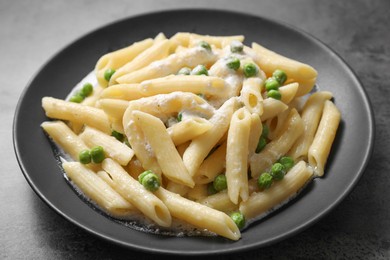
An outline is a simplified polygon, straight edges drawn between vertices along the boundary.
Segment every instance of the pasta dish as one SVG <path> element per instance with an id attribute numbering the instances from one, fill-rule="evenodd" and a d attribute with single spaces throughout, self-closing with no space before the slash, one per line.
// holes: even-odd
<path id="1" fill-rule="evenodd" d="M 322 177 L 341 118 L 340 112 L 332 100 L 332 93 L 324 90 L 314 90 L 318 72 L 309 65 L 274 52 L 256 43 L 246 46 L 242 35 L 216 36 L 179 32 L 168 39 L 162 32 L 154 38 L 144 39 L 129 46 L 103 55 L 97 62 L 94 71 L 74 88 L 67 98 L 42 97 L 42 106 L 49 120 L 41 124 L 44 131 L 68 156 L 63 158 L 61 164 L 67 178 L 88 198 L 110 216 L 120 219 L 144 219 L 156 227 L 168 230 L 179 222 L 233 240 L 240 239 L 242 230 L 255 221 L 289 201 L 315 177 Z"/>

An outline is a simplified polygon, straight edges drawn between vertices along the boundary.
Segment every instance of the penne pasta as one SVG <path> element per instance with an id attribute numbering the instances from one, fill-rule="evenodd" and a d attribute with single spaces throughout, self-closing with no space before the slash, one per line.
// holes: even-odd
<path id="1" fill-rule="evenodd" d="M 110 79 L 109 85 L 113 85 L 117 84 L 116 79 L 124 75 L 131 73 L 148 65 L 153 62 L 167 57 L 169 53 L 170 41 L 162 39 L 163 40 L 158 40 L 150 47 L 138 55 L 132 60 L 118 69 Z"/>
<path id="2" fill-rule="evenodd" d="M 297 139 L 303 132 L 303 124 L 302 120 L 297 111 L 294 108 L 290 113 L 286 121 L 285 126 L 285 132 L 276 139 L 267 144 L 265 148 L 259 153 L 253 155 L 250 159 L 251 177 L 257 177 L 263 172 L 267 170 L 275 162 L 283 155 L 287 153 Z"/>
<path id="3" fill-rule="evenodd" d="M 98 61 L 95 68 L 96 76 L 98 82 L 102 87 L 106 87 L 108 85 L 108 81 L 105 79 L 104 74 L 107 69 L 111 69 L 115 70 L 121 67 L 125 64 L 133 59 L 141 52 L 153 45 L 153 39 L 148 38 L 142 41 L 135 43 L 128 47 L 106 54 L 101 57 Z"/>
<path id="4" fill-rule="evenodd" d="M 238 204 L 240 198 L 243 201 L 247 200 L 249 195 L 248 190 L 248 180 L 247 176 L 248 162 L 248 151 L 251 120 L 251 115 L 247 109 L 244 107 L 234 112 L 232 116 L 228 133 L 226 159 L 226 175 L 229 199 L 235 204 Z"/>
<path id="5" fill-rule="evenodd" d="M 324 173 L 324 169 L 329 155 L 331 147 L 334 141 L 339 124 L 340 124 L 341 116 L 340 112 L 332 101 L 326 100 L 324 105 L 322 117 L 315 135 L 313 142 L 310 147 L 308 153 L 308 159 L 309 163 L 315 170 L 316 175 L 321 177 Z"/>
<path id="6" fill-rule="evenodd" d="M 204 133 L 211 129 L 213 125 L 207 120 L 203 118 L 197 117 L 191 117 L 184 120 L 175 124 L 167 129 L 167 131 L 175 145 L 177 146 L 191 140 Z"/>
<path id="7" fill-rule="evenodd" d="M 310 92 L 314 85 L 317 76 L 317 72 L 315 69 L 308 65 L 281 55 L 269 50 L 262 46 L 256 43 L 252 43 L 252 48 L 258 55 L 255 56 L 255 62 L 263 69 L 265 73 L 269 76 L 277 69 L 281 69 L 287 74 L 289 79 L 299 83 L 299 88 L 295 96 L 302 96 Z"/>
<path id="8" fill-rule="evenodd" d="M 123 218 L 127 218 L 133 215 L 139 211 L 136 208 L 122 197 L 106 183 L 101 179 L 91 170 L 84 166 L 80 163 L 76 162 L 63 162 L 62 166 L 65 172 L 72 182 L 80 188 L 84 194 L 99 206 L 103 210 L 107 213 L 115 217 Z"/>
<path id="9" fill-rule="evenodd" d="M 179 195 L 168 191 L 163 188 L 158 189 L 155 193 L 167 206 L 172 216 L 181 220 L 184 220 L 189 223 L 197 227 L 206 229 L 217 234 L 232 240 L 238 240 L 240 237 L 240 231 L 236 225 L 230 217 L 224 213 L 213 209 L 203 205 L 182 197 Z"/>
<path id="10" fill-rule="evenodd" d="M 192 178 L 188 172 L 179 154 L 176 149 L 174 144 L 160 119 L 146 113 L 139 111 L 133 111 L 132 113 L 136 121 L 140 126 L 144 134 L 145 138 L 150 145 L 157 159 L 158 163 L 161 168 L 163 174 L 169 179 L 173 181 L 186 186 L 193 187 L 195 184 Z"/>
<path id="11" fill-rule="evenodd" d="M 252 113 L 257 113 L 260 117 L 263 113 L 263 99 L 261 93 L 263 81 L 259 78 L 250 78 L 245 80 L 244 80 L 242 88 L 240 97 L 245 106 L 251 114 Z"/>
<path id="12" fill-rule="evenodd" d="M 171 233 L 209 235 L 213 233 L 234 241 L 240 239 L 242 230 L 249 223 L 279 207 L 294 197 L 315 176 L 322 176 L 341 118 L 340 112 L 331 100 L 332 93 L 314 88 L 318 72 L 309 65 L 286 57 L 255 43 L 250 47 L 245 45 L 243 35 L 212 36 L 186 32 L 178 32 L 169 38 L 163 33 L 102 56 L 97 62 L 94 70 L 78 84 L 64 100 L 51 97 L 42 97 L 42 105 L 47 117 L 55 120 L 43 122 L 42 128 L 57 146 L 61 155 L 62 165 L 68 178 L 91 202 L 114 218 L 128 219 L 144 229 L 150 229 L 159 234 Z"/>
<path id="13" fill-rule="evenodd" d="M 193 176 L 199 168 L 202 162 L 206 157 L 211 150 L 228 129 L 231 117 L 232 116 L 236 106 L 237 99 L 233 98 L 228 101 L 216 112 L 214 116 L 210 118 L 210 121 L 213 125 L 213 127 L 205 133 L 198 137 L 193 140 L 183 155 L 183 161 L 191 176 Z"/>
<path id="14" fill-rule="evenodd" d="M 225 213 L 229 213 L 234 211 L 238 209 L 238 205 L 235 204 L 231 201 L 229 196 L 226 190 L 206 197 L 198 201 L 202 204 L 217 210 L 225 212 Z"/>
<path id="15" fill-rule="evenodd" d="M 289 171 L 283 179 L 279 181 L 274 183 L 269 189 L 264 190 L 260 192 L 254 192 L 247 200 L 240 203 L 239 210 L 248 218 L 261 217 L 271 210 L 275 209 L 279 207 L 297 195 L 297 194 L 312 177 L 313 175 L 313 170 L 306 166 L 305 162 L 300 161 Z"/>
<path id="16" fill-rule="evenodd" d="M 213 153 L 206 158 L 200 166 L 198 171 L 197 171 L 193 177 L 194 181 L 199 184 L 204 184 L 212 182 L 216 176 L 222 173 L 226 166 L 225 162 L 226 160 L 226 149 L 227 145 L 225 141 L 224 143 L 217 148 Z"/>
<path id="17" fill-rule="evenodd" d="M 48 121 L 42 123 L 41 126 L 44 130 L 56 144 L 57 144 L 64 150 L 66 154 L 69 154 L 72 159 L 78 161 L 79 159 L 79 153 L 84 150 L 88 150 L 88 147 L 79 136 L 74 133 L 64 122 L 60 121 Z"/>
<path id="18" fill-rule="evenodd" d="M 127 165 L 133 157 L 135 152 L 125 144 L 117 140 L 115 137 L 106 135 L 106 134 L 90 127 L 86 127 L 82 134 L 80 136 L 84 143 L 91 147 L 98 146 L 102 146 L 105 151 L 107 156 L 113 159 L 123 166 Z"/>
<path id="19" fill-rule="evenodd" d="M 171 224 L 171 216 L 169 211 L 165 204 L 151 192 L 145 189 L 139 182 L 135 180 L 117 163 L 111 159 L 108 158 L 103 161 L 102 166 L 104 170 L 109 174 L 112 181 L 109 181 L 108 184 L 111 184 L 113 188 L 127 200 L 130 202 L 146 216 L 153 220 L 159 225 L 165 227 L 169 227 Z"/>
<path id="20" fill-rule="evenodd" d="M 110 124 L 109 120 L 107 116 L 103 110 L 97 108 L 75 103 L 49 97 L 44 97 L 42 100 L 42 107 L 44 108 L 47 117 L 52 118 L 64 120 L 68 120 L 74 122 L 81 123 L 85 123 L 85 124 L 100 130 L 106 133 L 110 133 Z"/>
<path id="21" fill-rule="evenodd" d="M 139 83 L 145 80 L 157 78 L 167 76 L 171 74 L 175 74 L 183 67 L 188 67 L 192 68 L 199 64 L 203 64 L 206 65 L 215 62 L 217 56 L 211 52 L 201 47 L 194 47 L 182 52 L 176 54 L 172 54 L 166 58 L 158 61 L 153 62 L 147 66 L 135 71 L 117 78 L 116 81 L 121 84 L 128 83 Z"/>
<path id="22" fill-rule="evenodd" d="M 307 155 L 309 148 L 313 141 L 322 113 L 325 101 L 332 98 L 332 94 L 329 92 L 317 92 L 310 96 L 306 102 L 301 113 L 304 126 L 304 133 L 297 141 L 294 145 L 289 152 L 290 156 L 297 160 L 301 160 L 302 159 L 307 161 Z"/>
<path id="23" fill-rule="evenodd" d="M 263 122 L 271 118 L 272 118 L 281 113 L 287 109 L 288 109 L 288 106 L 281 101 L 271 98 L 265 98 L 263 102 L 263 113 L 261 116 L 261 121 Z"/>

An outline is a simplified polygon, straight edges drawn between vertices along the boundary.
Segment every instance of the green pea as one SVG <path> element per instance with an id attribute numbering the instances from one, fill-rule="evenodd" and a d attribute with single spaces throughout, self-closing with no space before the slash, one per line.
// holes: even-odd
<path id="1" fill-rule="evenodd" d="M 160 182 L 159 178 L 156 174 L 152 172 L 153 173 L 146 174 L 142 179 L 141 183 L 147 190 L 152 191 L 156 191 L 160 186 Z"/>
<path id="2" fill-rule="evenodd" d="M 245 216 L 240 212 L 234 212 L 230 214 L 231 219 L 233 220 L 239 229 L 242 229 L 245 225 L 246 219 L 245 221 Z"/>
<path id="3" fill-rule="evenodd" d="M 268 125 L 264 124 L 261 126 L 263 126 L 262 129 L 262 134 L 261 136 L 265 137 L 263 138 L 268 138 L 269 133 L 269 129 Z"/>
<path id="4" fill-rule="evenodd" d="M 210 44 L 204 41 L 200 41 L 198 45 L 205 49 L 209 51 L 211 51 L 211 48 Z"/>
<path id="5" fill-rule="evenodd" d="M 118 141 L 122 142 L 124 138 L 124 135 L 121 133 L 114 130 L 113 130 L 111 134 L 111 136 L 115 137 Z"/>
<path id="6" fill-rule="evenodd" d="M 177 116 L 177 121 L 180 122 L 182 121 L 182 114 L 180 111 Z"/>
<path id="7" fill-rule="evenodd" d="M 279 69 L 278 69 L 274 71 L 272 76 L 281 84 L 279 85 L 283 85 L 287 79 L 287 76 L 285 72 Z"/>
<path id="8" fill-rule="evenodd" d="M 271 90 L 267 92 L 267 96 L 271 98 L 273 98 L 279 100 L 281 99 L 281 93 L 277 90 Z"/>
<path id="9" fill-rule="evenodd" d="M 198 65 L 191 71 L 191 75 L 204 75 L 208 76 L 208 72 L 207 68 L 203 65 Z"/>
<path id="10" fill-rule="evenodd" d="M 288 156 L 284 156 L 279 159 L 279 163 L 281 163 L 284 167 L 286 171 L 287 171 L 293 167 L 295 163 L 293 159 L 294 158 L 292 158 Z"/>
<path id="11" fill-rule="evenodd" d="M 191 69 L 187 67 L 184 67 L 180 69 L 177 74 L 180 75 L 190 75 L 191 73 Z"/>
<path id="12" fill-rule="evenodd" d="M 243 70 L 245 77 L 250 77 L 254 76 L 258 73 L 258 69 L 257 66 L 253 63 L 248 63 L 243 66 Z"/>
<path id="13" fill-rule="evenodd" d="M 227 183 L 226 176 L 223 174 L 219 174 L 221 175 L 216 176 L 213 183 L 214 189 L 217 191 L 221 191 L 227 188 Z"/>
<path id="14" fill-rule="evenodd" d="M 285 174 L 285 170 L 284 166 L 280 163 L 276 163 L 272 165 L 271 170 L 271 174 L 274 180 L 279 180 L 283 179 Z"/>
<path id="15" fill-rule="evenodd" d="M 112 76 L 116 71 L 113 69 L 107 69 L 104 73 L 104 77 L 106 81 L 110 81 L 110 79 Z"/>
<path id="16" fill-rule="evenodd" d="M 91 161 L 91 154 L 89 150 L 82 150 L 79 154 L 79 159 L 80 163 L 85 164 L 89 164 Z"/>
<path id="17" fill-rule="evenodd" d="M 142 185 L 142 181 L 145 176 L 149 174 L 153 174 L 155 173 L 151 170 L 147 170 L 143 172 L 138 176 L 138 180 Z"/>
<path id="18" fill-rule="evenodd" d="M 279 86 L 280 88 L 280 83 L 275 78 L 271 77 L 272 78 L 268 78 L 265 82 L 265 86 L 264 84 L 266 91 L 274 90 L 278 90 Z"/>
<path id="19" fill-rule="evenodd" d="M 87 97 L 91 95 L 93 91 L 93 87 L 91 83 L 85 83 L 80 91 L 80 94 L 85 97 Z"/>
<path id="20" fill-rule="evenodd" d="M 260 153 L 263 150 L 267 143 L 265 138 L 262 136 L 261 136 L 258 143 L 255 151 L 256 153 Z"/>
<path id="21" fill-rule="evenodd" d="M 273 178 L 271 174 L 267 172 L 263 172 L 259 177 L 257 183 L 259 188 L 262 189 L 268 189 L 272 184 Z"/>
<path id="22" fill-rule="evenodd" d="M 242 42 L 235 40 L 233 41 L 232 41 L 230 45 L 230 49 L 232 53 L 238 53 L 243 51 L 244 46 Z"/>
<path id="23" fill-rule="evenodd" d="M 71 102 L 77 103 L 81 103 L 84 99 L 84 97 L 78 93 L 76 93 L 76 94 L 72 96 L 69 100 Z"/>
<path id="24" fill-rule="evenodd" d="M 101 163 L 105 158 L 105 153 L 103 147 L 99 146 L 95 146 L 97 147 L 93 147 L 90 152 L 91 154 L 92 161 L 95 163 Z"/>
<path id="25" fill-rule="evenodd" d="M 234 57 L 231 57 L 227 59 L 226 63 L 227 67 L 234 70 L 238 70 L 240 67 L 240 60 L 238 58 Z"/>

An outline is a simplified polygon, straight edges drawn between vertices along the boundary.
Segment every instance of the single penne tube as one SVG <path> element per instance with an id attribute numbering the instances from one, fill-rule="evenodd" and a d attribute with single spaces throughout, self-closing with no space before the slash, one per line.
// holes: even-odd
<path id="1" fill-rule="evenodd" d="M 321 92 L 317 92 L 310 96 L 305 103 L 301 115 L 304 125 L 304 133 L 296 142 L 289 152 L 289 154 L 293 159 L 298 160 L 303 160 L 307 161 L 307 155 L 309 148 L 312 143 L 321 118 L 322 113 L 324 105 L 326 100 L 330 100 L 332 98 L 332 94 L 330 92 L 322 91 Z"/>
<path id="2" fill-rule="evenodd" d="M 103 110 L 93 107 L 63 100 L 50 97 L 44 97 L 42 100 L 42 107 L 44 108 L 47 117 L 52 118 L 73 121 L 71 122 L 83 123 L 87 125 L 98 129 L 106 133 L 111 133 L 110 123 L 108 117 Z"/>
<path id="3" fill-rule="evenodd" d="M 280 69 L 284 71 L 287 75 L 288 79 L 295 81 L 299 83 L 299 87 L 296 96 L 302 96 L 310 92 L 314 85 L 317 75 L 317 71 L 312 67 L 308 65 L 292 59 L 286 57 L 280 54 L 274 52 L 256 43 L 252 43 L 252 49 L 258 54 L 254 59 L 256 63 L 260 66 L 267 76 L 271 76 L 276 69 Z M 310 82 L 311 84 L 307 84 Z"/>
<path id="4" fill-rule="evenodd" d="M 123 116 L 125 112 L 129 105 L 129 101 L 116 99 L 108 98 L 103 98 L 98 101 L 97 106 L 101 109 L 109 116 L 118 120 L 122 121 Z"/>
<path id="5" fill-rule="evenodd" d="M 317 130 L 312 144 L 311 145 L 308 152 L 308 159 L 309 163 L 315 170 L 316 175 L 323 176 L 325 167 L 332 145 L 334 141 L 337 130 L 340 123 L 341 118 L 341 114 L 337 107 L 330 100 L 326 100 L 323 110 L 322 116 Z"/>
<path id="6" fill-rule="evenodd" d="M 260 153 L 254 153 L 250 159 L 251 177 L 256 178 L 262 173 L 272 166 L 279 158 L 287 153 L 301 134 L 303 134 L 304 129 L 303 122 L 300 116 L 296 110 L 292 109 L 289 114 L 286 120 L 283 133 L 276 139 L 273 140 L 266 145 Z"/>
<path id="7" fill-rule="evenodd" d="M 122 165 L 127 165 L 134 155 L 133 150 L 123 143 L 119 141 L 114 137 L 97 130 L 90 127 L 86 127 L 80 136 L 84 143 L 90 147 L 99 146 L 103 146 L 106 156 L 107 156 L 113 159 Z"/>
<path id="8" fill-rule="evenodd" d="M 195 47 L 179 53 L 172 54 L 166 58 L 158 61 L 153 62 L 147 66 L 143 68 L 122 76 L 116 79 L 117 82 L 121 84 L 128 83 L 139 83 L 146 80 L 151 79 L 167 76 L 171 74 L 175 74 L 183 67 L 188 67 L 193 68 L 199 64 L 208 65 L 214 63 L 217 57 L 214 53 L 205 49 L 201 47 Z"/>
<path id="9" fill-rule="evenodd" d="M 171 224 L 171 215 L 168 209 L 160 199 L 156 197 L 153 193 L 145 189 L 138 181 L 134 179 L 117 163 L 110 158 L 106 158 L 102 163 L 102 167 L 110 176 L 112 180 L 108 184 L 112 185 L 112 186 L 121 196 L 127 200 L 145 215 L 159 225 L 165 227 L 169 227 Z"/>
<path id="10" fill-rule="evenodd" d="M 188 147 L 183 155 L 183 159 L 184 163 L 190 174 L 192 176 L 197 172 L 201 164 L 211 150 L 217 143 L 225 133 L 228 129 L 232 115 L 236 108 L 237 102 L 237 98 L 231 98 L 222 105 L 209 120 L 213 124 L 212 128 L 203 134 L 192 140 L 190 146 Z"/>
<path id="11" fill-rule="evenodd" d="M 262 133 L 263 127 L 260 117 L 257 113 L 252 113 L 251 116 L 251 121 L 249 137 L 248 152 L 248 158 L 250 158 L 255 152 L 257 148 L 258 143 Z"/>
<path id="12" fill-rule="evenodd" d="M 203 118 L 197 117 L 191 117 L 175 124 L 167 129 L 168 133 L 172 139 L 176 147 L 177 146 L 195 138 L 200 135 L 211 129 L 213 125 L 207 120 Z"/>
<path id="13" fill-rule="evenodd" d="M 198 170 L 193 177 L 195 183 L 200 184 L 206 184 L 212 182 L 215 178 L 215 177 L 223 172 L 226 166 L 226 146 L 227 146 L 226 142 L 223 143 L 203 161 Z"/>
<path id="14" fill-rule="evenodd" d="M 112 76 L 110 80 L 109 85 L 113 85 L 117 83 L 116 79 L 124 75 L 132 72 L 142 68 L 146 66 L 155 61 L 165 58 L 169 55 L 170 41 L 168 40 L 159 40 L 150 47 L 138 55 L 132 60 L 128 63 L 119 68 Z"/>
<path id="15" fill-rule="evenodd" d="M 150 96 L 158 94 L 165 94 L 177 91 L 190 92 L 197 94 L 202 94 L 205 96 L 219 96 L 225 85 L 225 82 L 222 78 L 210 76 L 188 75 L 169 75 L 169 76 L 143 81 L 140 85 L 140 89 L 144 96 Z"/>
<path id="16" fill-rule="evenodd" d="M 172 216 L 180 220 L 182 220 L 201 229 L 206 229 L 209 231 L 232 240 L 238 240 L 241 236 L 240 231 L 235 223 L 228 215 L 224 213 L 201 204 L 182 197 L 180 195 L 170 192 L 165 189 L 160 187 L 155 193 L 164 203 L 168 208 Z"/>
<path id="17" fill-rule="evenodd" d="M 94 172 L 78 162 L 63 162 L 62 166 L 66 174 L 71 181 L 73 183 L 90 199 L 94 202 L 103 210 L 110 215 L 114 217 L 124 218 L 129 217 L 133 215 L 139 211 L 131 204 L 131 203 L 127 201 L 117 192 L 113 189 Z"/>
<path id="18" fill-rule="evenodd" d="M 118 84 L 116 85 L 112 85 L 109 87 L 104 89 L 100 95 L 100 99 L 118 99 L 130 101 L 131 100 L 135 100 L 144 97 L 143 93 L 142 92 L 139 87 L 139 84 Z"/>
<path id="19" fill-rule="evenodd" d="M 307 167 L 305 161 L 300 161 L 288 172 L 282 180 L 273 183 L 273 185 L 269 188 L 259 192 L 255 192 L 250 196 L 248 200 L 240 203 L 239 209 L 242 214 L 248 219 L 254 218 L 258 219 L 264 216 L 272 210 L 274 210 L 286 203 L 290 200 L 297 195 L 297 194 L 311 179 L 313 175 L 313 170 L 309 167 Z"/>
<path id="20" fill-rule="evenodd" d="M 254 77 L 243 80 L 243 85 L 241 91 L 240 98 L 243 103 L 250 113 L 256 113 L 261 116 L 263 113 L 263 98 L 261 94 L 261 91 L 263 82 L 260 78 Z"/>
<path id="21" fill-rule="evenodd" d="M 278 89 L 281 95 L 281 101 L 286 104 L 289 104 L 294 98 L 296 94 L 299 87 L 299 85 L 297 82 L 293 82 L 280 87 Z"/>
<path id="22" fill-rule="evenodd" d="M 248 151 L 251 120 L 251 113 L 244 107 L 234 112 L 231 119 L 228 133 L 226 159 L 226 176 L 229 198 L 234 204 L 238 204 L 240 199 L 244 201 L 247 200 L 249 195 L 248 190 L 248 179 L 247 175 L 248 165 Z"/>
<path id="23" fill-rule="evenodd" d="M 288 109 L 288 106 L 282 102 L 282 101 L 271 98 L 265 98 L 263 102 L 263 113 L 261 116 L 261 121 L 263 122 L 278 115 L 280 113 Z"/>
<path id="24" fill-rule="evenodd" d="M 238 209 L 238 205 L 235 204 L 231 201 L 227 192 L 227 190 L 224 190 L 212 195 L 210 195 L 198 201 L 198 202 L 202 204 L 212 208 L 223 212 L 228 213 L 232 212 Z"/>
<path id="25" fill-rule="evenodd" d="M 119 50 L 105 54 L 99 59 L 95 67 L 96 76 L 99 84 L 103 87 L 107 87 L 108 83 L 104 76 L 105 71 L 108 69 L 112 69 L 116 70 L 136 57 L 140 53 L 150 47 L 153 43 L 152 39 L 149 38 L 144 40 L 137 42 L 129 46 Z"/>
<path id="26" fill-rule="evenodd" d="M 46 121 L 41 124 L 41 126 L 54 142 L 62 148 L 66 154 L 69 154 L 72 159 L 78 161 L 79 159 L 79 154 L 81 151 L 89 149 L 88 147 L 79 136 L 74 133 L 63 121 Z"/>
<path id="27" fill-rule="evenodd" d="M 188 172 L 179 154 L 162 121 L 156 117 L 140 111 L 136 110 L 132 112 L 137 124 L 139 124 L 144 134 L 145 138 L 150 145 L 155 155 L 163 173 L 167 178 L 175 182 L 191 187 L 195 185 L 194 181 Z"/>
<path id="28" fill-rule="evenodd" d="M 242 42 L 244 41 L 244 37 L 243 35 L 223 36 L 200 35 L 200 34 L 191 33 L 189 36 L 189 46 L 193 46 L 197 45 L 200 41 L 204 41 L 219 48 L 222 48 L 228 45 L 233 41 L 238 41 Z"/>

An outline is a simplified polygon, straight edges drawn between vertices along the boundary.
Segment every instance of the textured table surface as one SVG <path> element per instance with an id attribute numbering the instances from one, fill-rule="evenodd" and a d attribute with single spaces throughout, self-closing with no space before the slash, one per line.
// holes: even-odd
<path id="1" fill-rule="evenodd" d="M 1 213 L 0 218 L 0 259 L 7 259 L 153 259 L 157 256 L 131 251 L 103 241 L 78 228 L 58 215 L 39 199 L 26 182 L 15 158 L 12 141 L 12 124 L 15 108 L 20 94 L 31 78 L 47 60 L 59 50 L 77 38 L 90 31 L 115 20 L 152 11 L 185 8 L 224 8 L 271 18 L 290 24 L 309 33 L 322 41 L 343 57 L 356 73 L 364 86 L 372 103 L 376 121 L 376 140 L 373 154 L 366 170 L 356 187 L 340 205 L 314 225 L 295 236 L 272 246 L 231 256 L 220 257 L 220 259 L 294 259 L 386 259 L 390 258 L 390 115 L 390 61 L 390 1 L 385 0 L 369 1 L 312 1 L 308 0 L 290 1 L 273 0 L 263 1 L 167 1 L 153 1 L 149 0 L 135 1 L 56 1 L 36 0 L 14 1 L 0 0 L 0 91 L 1 136 L 0 141 L 2 166 L 0 188 Z"/>

